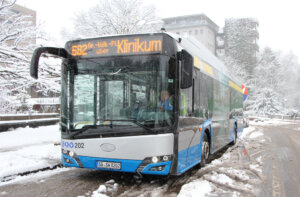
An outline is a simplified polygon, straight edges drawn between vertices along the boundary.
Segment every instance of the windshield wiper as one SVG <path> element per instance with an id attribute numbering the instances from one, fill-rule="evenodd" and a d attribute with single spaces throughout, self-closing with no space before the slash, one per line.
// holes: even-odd
<path id="1" fill-rule="evenodd" d="M 83 133 L 89 129 L 92 128 L 96 128 L 104 126 L 102 125 L 86 125 L 84 126 L 80 129 L 80 130 L 75 132 L 70 135 L 70 137 L 71 139 L 75 137 L 77 135 Z"/>
<path id="2" fill-rule="evenodd" d="M 114 122 L 112 121 L 127 122 L 131 122 L 148 131 L 153 132 L 155 131 L 153 130 L 152 129 L 148 127 L 143 124 L 139 123 L 139 122 L 133 119 L 127 119 L 113 120 L 106 119 L 103 121 L 109 121 Z"/>
<path id="3" fill-rule="evenodd" d="M 76 136 L 80 134 L 85 132 L 86 131 L 91 128 L 96 128 L 105 126 L 109 126 L 112 130 L 112 124 L 113 121 L 126 122 L 131 122 L 148 131 L 153 132 L 155 131 L 150 128 L 140 123 L 133 119 L 119 120 L 114 120 L 106 119 L 101 121 L 110 121 L 111 123 L 111 124 L 105 125 L 87 125 L 83 127 L 79 130 L 71 134 L 70 137 L 72 139 Z"/>

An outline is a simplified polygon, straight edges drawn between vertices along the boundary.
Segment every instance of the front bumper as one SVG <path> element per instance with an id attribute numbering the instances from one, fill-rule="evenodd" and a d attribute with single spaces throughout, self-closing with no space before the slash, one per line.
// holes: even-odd
<path id="1" fill-rule="evenodd" d="M 172 163 L 172 161 L 171 160 L 165 161 L 159 161 L 156 163 L 151 162 L 151 159 L 147 158 L 143 160 L 135 160 L 117 159 L 99 158 L 95 157 L 81 156 L 74 155 L 72 157 L 68 155 L 63 153 L 62 156 L 62 162 L 65 167 L 69 167 L 86 168 L 107 171 L 127 172 L 134 173 L 146 174 L 159 175 L 168 175 L 170 171 Z M 99 168 L 97 164 L 98 164 L 99 161 L 112 162 L 122 163 L 121 164 L 121 169 L 119 170 L 113 169 Z M 172 158 L 171 156 L 170 159 Z"/>

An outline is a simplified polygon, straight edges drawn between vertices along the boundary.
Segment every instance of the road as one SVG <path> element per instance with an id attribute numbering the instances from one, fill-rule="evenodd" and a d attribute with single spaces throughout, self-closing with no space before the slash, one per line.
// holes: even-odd
<path id="1" fill-rule="evenodd" d="M 160 196 L 176 196 L 180 191 L 182 185 L 197 180 L 202 180 L 209 181 L 213 189 L 212 196 L 230 196 L 234 195 L 241 196 L 298 196 L 300 192 L 300 172 L 298 169 L 300 165 L 300 123 L 295 124 L 270 125 L 255 125 L 254 133 L 250 133 L 245 137 L 235 146 L 223 150 L 222 154 L 218 154 L 219 161 L 205 168 L 199 170 L 196 168 L 192 170 L 180 177 L 172 177 L 167 180 L 157 177 L 145 177 L 141 180 L 135 175 L 131 174 L 109 173 L 84 169 L 72 169 L 44 178 L 36 178 L 29 181 L 19 182 L 6 185 L 0 186 L 0 196 L 62 196 L 66 197 L 70 196 L 91 196 L 93 191 L 97 190 L 100 185 L 105 185 L 107 190 L 106 195 L 111 196 L 136 196 L 140 195 L 149 196 L 155 195 Z M 213 177 L 220 177 L 225 175 L 232 179 L 232 184 L 228 183 L 222 183 Z M 240 172 L 234 176 L 228 173 L 233 169 Z M 247 148 L 247 157 L 242 155 Z M 257 171 L 252 166 L 258 166 Z M 244 173 L 242 177 L 237 176 Z M 244 178 L 249 176 L 248 180 Z"/>
<path id="2" fill-rule="evenodd" d="M 265 178 L 264 183 L 264 187 L 262 191 L 261 196 L 299 196 L 300 192 L 300 169 L 299 171 L 300 163 L 300 124 L 285 124 L 287 125 L 275 126 L 264 126 L 264 133 L 267 138 L 268 143 L 266 143 L 266 147 L 265 152 L 263 174 Z"/>

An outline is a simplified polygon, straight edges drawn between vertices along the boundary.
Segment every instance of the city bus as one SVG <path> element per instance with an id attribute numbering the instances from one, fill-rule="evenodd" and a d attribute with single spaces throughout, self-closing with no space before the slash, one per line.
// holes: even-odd
<path id="1" fill-rule="evenodd" d="M 61 73 L 61 119 L 60 123 L 61 135 L 62 164 L 67 167 L 87 168 L 107 171 L 128 172 L 140 174 L 163 175 L 180 175 L 195 166 L 204 166 L 208 161 L 211 155 L 229 144 L 235 144 L 237 139 L 243 128 L 241 113 L 243 106 L 243 97 L 241 84 L 231 77 L 224 64 L 195 39 L 169 33 L 154 33 L 150 34 L 140 34 L 109 36 L 71 41 L 66 43 L 65 48 L 43 47 L 38 48 L 34 51 L 31 62 L 30 73 L 33 78 L 38 79 L 38 67 L 40 56 L 46 53 L 57 56 L 62 58 Z"/>

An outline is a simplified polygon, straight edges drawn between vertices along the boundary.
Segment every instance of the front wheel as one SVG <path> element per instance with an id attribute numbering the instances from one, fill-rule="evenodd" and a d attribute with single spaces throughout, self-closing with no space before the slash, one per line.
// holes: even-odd
<path id="1" fill-rule="evenodd" d="M 204 133 L 202 144 L 201 160 L 201 164 L 200 162 L 201 167 L 204 167 L 208 161 L 210 152 L 209 144 L 207 135 L 208 134 Z"/>

